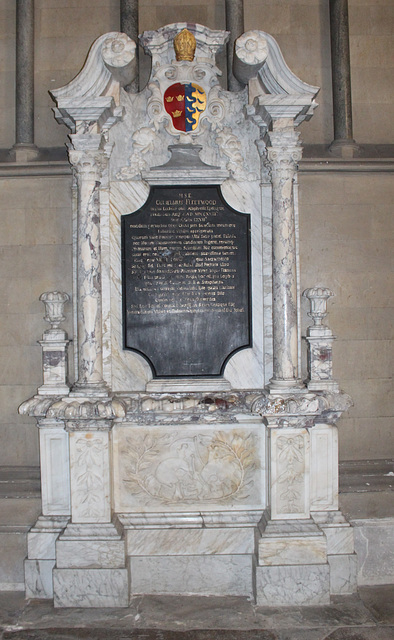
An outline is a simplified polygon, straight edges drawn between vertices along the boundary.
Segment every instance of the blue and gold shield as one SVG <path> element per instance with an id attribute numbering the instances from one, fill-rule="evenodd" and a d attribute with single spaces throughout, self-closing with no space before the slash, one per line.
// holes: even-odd
<path id="1" fill-rule="evenodd" d="M 174 128 L 180 131 L 187 132 L 191 132 L 197 128 L 201 113 L 205 110 L 207 101 L 205 91 L 198 85 L 194 83 L 175 83 L 168 88 L 164 95 L 164 105 L 167 112 L 171 117 Z"/>

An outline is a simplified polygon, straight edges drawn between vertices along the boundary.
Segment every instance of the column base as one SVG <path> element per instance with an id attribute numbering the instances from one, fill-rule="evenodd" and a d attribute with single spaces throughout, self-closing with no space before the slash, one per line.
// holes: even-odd
<path id="1" fill-rule="evenodd" d="M 40 396 L 69 396 L 70 388 L 66 385 L 46 385 L 44 384 L 37 389 L 37 394 Z"/>
<path id="2" fill-rule="evenodd" d="M 338 139 L 333 141 L 329 147 L 329 151 L 332 155 L 346 159 L 346 158 L 350 159 L 354 157 L 358 157 L 360 154 L 360 148 L 358 144 L 352 139 Z"/>
<path id="3" fill-rule="evenodd" d="M 338 384 L 334 381 L 326 380 L 327 381 L 321 380 L 317 381 L 307 381 L 307 387 L 309 391 L 328 391 L 333 393 L 337 393 L 340 389 Z"/>
<path id="4" fill-rule="evenodd" d="M 281 394 L 286 393 L 301 393 L 306 391 L 305 387 L 302 381 L 298 379 L 279 380 L 272 378 L 269 383 L 267 387 L 271 395 L 277 393 Z"/>
<path id="5" fill-rule="evenodd" d="M 10 160 L 19 163 L 25 163 L 33 161 L 37 159 L 40 153 L 39 149 L 36 145 L 32 144 L 16 143 L 9 152 L 9 156 Z"/>
<path id="6" fill-rule="evenodd" d="M 328 604 L 330 600 L 330 568 L 327 558 L 327 543 L 324 534 L 312 520 L 279 521 L 270 521 L 261 535 L 258 545 L 258 565 L 256 569 L 256 603 L 261 606 L 295 606 Z"/>
<path id="7" fill-rule="evenodd" d="M 125 541 L 116 528 L 111 522 L 106 524 L 69 524 L 56 543 L 56 566 L 53 571 L 53 591 L 55 607 L 127 607 L 129 602 L 129 579 L 126 567 Z"/>
<path id="8" fill-rule="evenodd" d="M 76 382 L 73 386 L 70 392 L 70 397 L 80 398 L 81 397 L 100 397 L 104 398 L 109 396 L 109 391 L 108 387 L 104 381 L 97 383 L 85 384 Z"/>
<path id="9" fill-rule="evenodd" d="M 311 513 L 312 518 L 323 532 L 327 541 L 327 556 L 330 569 L 330 593 L 333 595 L 343 595 L 355 593 L 357 590 L 357 558 L 354 547 L 354 535 L 353 528 L 345 518 L 340 511 L 317 511 Z"/>
<path id="10" fill-rule="evenodd" d="M 25 577 L 25 590 L 27 598 L 53 599 L 53 594 L 52 571 L 55 565 L 56 550 L 55 547 L 56 541 L 68 522 L 68 518 L 59 516 L 40 516 L 35 524 L 30 530 L 27 535 L 28 557 L 25 561 L 24 565 Z"/>

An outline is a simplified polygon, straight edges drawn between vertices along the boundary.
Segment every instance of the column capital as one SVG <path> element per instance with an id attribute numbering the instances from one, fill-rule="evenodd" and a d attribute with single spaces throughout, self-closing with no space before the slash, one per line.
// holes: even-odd
<path id="1" fill-rule="evenodd" d="M 70 149 L 68 153 L 70 163 L 80 177 L 84 176 L 93 179 L 98 179 L 101 175 L 107 164 L 108 161 L 101 150 L 78 150 Z"/>
<path id="2" fill-rule="evenodd" d="M 267 159 L 271 166 L 271 171 L 290 171 L 292 175 L 296 172 L 298 163 L 302 157 L 302 147 L 299 138 L 300 134 L 294 130 L 292 126 L 272 131 L 267 134 Z"/>

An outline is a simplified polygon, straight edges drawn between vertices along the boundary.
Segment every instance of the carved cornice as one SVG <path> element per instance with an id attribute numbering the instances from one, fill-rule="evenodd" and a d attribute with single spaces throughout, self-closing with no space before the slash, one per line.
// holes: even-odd
<path id="1" fill-rule="evenodd" d="M 199 424 L 248 422 L 253 421 L 253 415 L 266 419 L 269 424 L 275 423 L 276 426 L 312 426 L 319 423 L 335 424 L 341 414 L 351 406 L 352 402 L 349 396 L 343 393 L 317 392 L 313 393 L 306 391 L 291 395 L 271 395 L 267 392 L 252 391 L 212 393 L 138 393 L 97 399 L 86 397 L 56 397 L 34 396 L 20 406 L 19 413 L 40 418 L 47 418 L 62 421 L 73 421 L 81 427 L 89 422 L 114 420 L 146 425 L 153 424 Z"/>

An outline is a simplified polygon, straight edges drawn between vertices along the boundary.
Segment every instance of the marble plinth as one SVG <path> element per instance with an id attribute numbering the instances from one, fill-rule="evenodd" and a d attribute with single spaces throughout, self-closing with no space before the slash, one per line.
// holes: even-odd
<path id="1" fill-rule="evenodd" d="M 286 606 L 309 605 L 321 605 L 330 603 L 330 578 L 329 564 L 281 566 L 256 567 L 256 603 L 261 606 Z"/>
<path id="2" fill-rule="evenodd" d="M 328 561 L 330 568 L 330 593 L 333 595 L 342 595 L 355 593 L 357 590 L 357 570 L 358 566 L 357 559 L 357 555 L 354 553 L 332 556 L 328 556 Z"/>
<path id="3" fill-rule="evenodd" d="M 148 556 L 213 555 L 253 554 L 255 547 L 255 535 L 254 528 L 215 528 L 210 529 L 200 528 L 179 530 L 175 529 L 151 530 L 134 530 L 128 529 L 126 533 L 127 555 L 134 556 Z"/>
<path id="4" fill-rule="evenodd" d="M 87 568 L 91 569 L 100 568 L 120 568 L 124 567 L 125 558 L 124 542 L 121 540 L 96 540 L 58 540 L 56 547 L 56 562 L 57 568 Z"/>
<path id="5" fill-rule="evenodd" d="M 54 607 L 127 607 L 129 602 L 128 587 L 128 569 L 60 569 L 54 568 L 53 573 Z"/>
<path id="6" fill-rule="evenodd" d="M 253 597 L 254 567 L 254 557 L 250 555 L 235 555 L 178 556 L 130 557 L 129 561 L 131 581 L 131 594 L 139 594 L 204 595 L 225 595 Z"/>
<path id="7" fill-rule="evenodd" d="M 52 575 L 55 564 L 55 560 L 50 559 L 38 560 L 40 559 L 31 560 L 27 559 L 24 564 L 25 578 L 25 588 L 26 598 L 50 599 L 53 598 L 53 577 Z"/>

